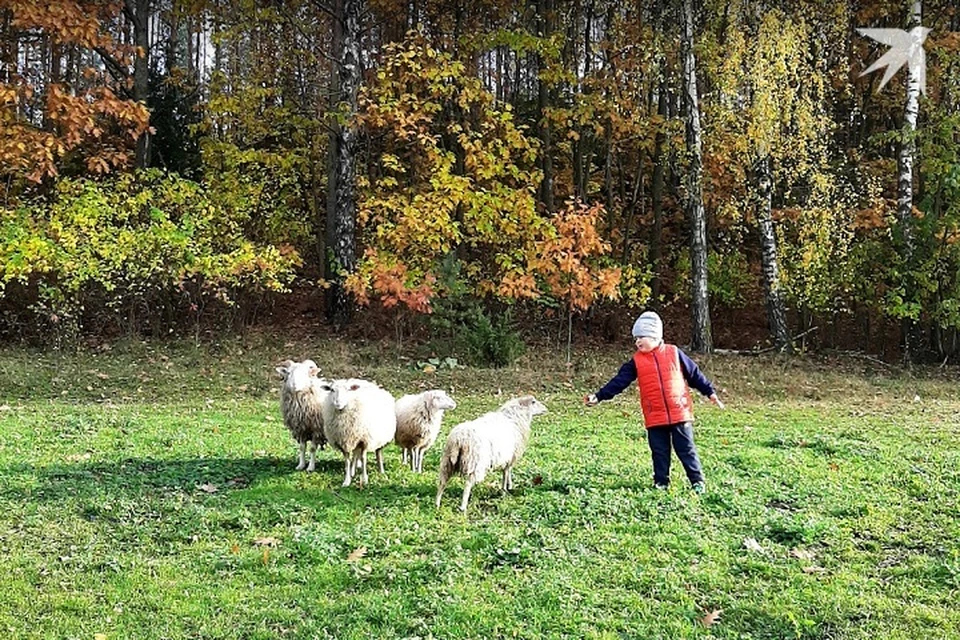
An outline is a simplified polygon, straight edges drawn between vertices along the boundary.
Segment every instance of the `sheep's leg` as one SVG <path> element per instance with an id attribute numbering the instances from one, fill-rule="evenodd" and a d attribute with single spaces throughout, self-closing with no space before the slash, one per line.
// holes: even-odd
<path id="1" fill-rule="evenodd" d="M 353 472 L 353 462 L 351 453 L 344 453 L 345 465 L 345 479 L 342 485 L 344 487 L 350 486 L 352 478 Z"/>
<path id="2" fill-rule="evenodd" d="M 469 499 L 470 494 L 474 481 L 468 476 L 465 480 L 463 494 L 460 507 L 460 512 L 466 512 L 467 506 Z"/>
<path id="3" fill-rule="evenodd" d="M 368 484 L 367 461 L 367 450 L 364 448 L 359 449 L 361 476 L 361 481 L 360 486 L 364 487 Z"/>
<path id="4" fill-rule="evenodd" d="M 385 474 L 384 465 L 383 450 L 382 448 L 376 450 L 375 454 L 378 465 L 378 470 L 380 474 Z"/>
<path id="5" fill-rule="evenodd" d="M 403 448 L 402 449 L 402 465 L 407 465 L 408 461 L 408 452 L 411 450 L 405 447 Z"/>
<path id="6" fill-rule="evenodd" d="M 307 472 L 312 472 L 315 470 L 316 458 L 317 445 L 315 441 L 311 440 L 309 454 L 310 452 L 309 462 L 306 468 Z"/>
<path id="7" fill-rule="evenodd" d="M 417 472 L 422 474 L 423 470 L 423 464 L 425 452 L 425 448 L 420 448 L 418 451 Z"/>
<path id="8" fill-rule="evenodd" d="M 306 442 L 304 441 L 299 441 L 298 444 L 299 461 L 296 470 L 303 470 L 306 466 L 305 454 Z"/>
<path id="9" fill-rule="evenodd" d="M 445 471 L 445 467 L 442 463 L 438 479 L 438 488 L 436 497 L 435 502 L 436 507 L 439 508 L 440 506 L 441 498 L 444 491 L 446 485 L 449 479 L 449 474 Z"/>

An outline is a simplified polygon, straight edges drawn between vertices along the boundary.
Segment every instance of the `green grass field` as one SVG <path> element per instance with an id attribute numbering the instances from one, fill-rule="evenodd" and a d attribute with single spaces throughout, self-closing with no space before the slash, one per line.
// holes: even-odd
<path id="1" fill-rule="evenodd" d="M 787 360 L 728 356 L 699 361 L 727 400 L 727 411 L 697 402 L 697 440 L 709 483 L 704 497 L 690 492 L 675 459 L 671 491 L 655 492 L 634 389 L 592 410 L 579 401 L 613 374 L 628 351 L 579 353 L 571 370 L 552 349 L 531 350 L 518 366 L 504 370 L 461 369 L 424 373 L 390 346 L 279 340 L 251 335 L 214 344 L 132 342 L 70 355 L 10 349 L 0 352 L 0 638 L 558 638 L 960 638 L 960 509 L 960 438 L 955 371 L 894 374 L 865 361 Z M 448 389 L 461 405 L 447 416 L 444 429 L 494 408 L 514 394 L 533 392 L 551 411 L 535 421 L 529 452 L 514 472 L 515 492 L 501 496 L 495 474 L 474 491 L 466 517 L 456 511 L 462 482 L 453 480 L 440 510 L 433 507 L 439 446 L 429 451 L 422 476 L 400 467 L 398 448 L 387 449 L 387 477 L 372 473 L 370 487 L 341 489 L 342 462 L 330 449 L 320 453 L 317 473 L 295 472 L 296 450 L 280 420 L 274 363 L 286 357 L 316 359 L 326 375 L 372 377 L 398 395 L 436 386 Z M 702 619 L 715 610 L 723 611 L 710 627 Z"/>

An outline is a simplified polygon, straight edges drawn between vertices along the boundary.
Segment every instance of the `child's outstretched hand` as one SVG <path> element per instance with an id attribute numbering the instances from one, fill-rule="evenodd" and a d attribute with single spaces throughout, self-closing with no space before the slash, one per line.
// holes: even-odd
<path id="1" fill-rule="evenodd" d="M 711 402 L 721 410 L 725 408 L 724 404 L 719 398 L 715 392 L 709 398 Z"/>
<path id="2" fill-rule="evenodd" d="M 596 395 L 591 393 L 583 397 L 583 401 L 586 406 L 593 406 L 598 405 L 599 401 Z"/>

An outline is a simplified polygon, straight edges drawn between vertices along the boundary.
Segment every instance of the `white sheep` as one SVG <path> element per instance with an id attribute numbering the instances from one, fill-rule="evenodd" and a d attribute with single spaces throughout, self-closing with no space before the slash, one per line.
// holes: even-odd
<path id="1" fill-rule="evenodd" d="M 422 473 L 424 452 L 432 447 L 439 433 L 444 412 L 456 408 L 456 403 L 442 390 L 432 390 L 414 395 L 405 395 L 396 401 L 396 430 L 395 441 L 403 451 L 402 463 L 406 464 L 409 452 L 411 470 Z"/>
<path id="2" fill-rule="evenodd" d="M 451 475 L 457 472 L 464 476 L 465 481 L 460 510 L 465 512 L 472 487 L 483 480 L 489 470 L 503 468 L 502 488 L 505 492 L 512 488 L 511 470 L 524 452 L 528 442 L 532 417 L 546 412 L 547 408 L 531 395 L 509 400 L 497 410 L 483 415 L 477 419 L 457 425 L 449 434 L 441 459 L 437 493 L 435 502 L 438 509 L 446 485 Z"/>
<path id="3" fill-rule="evenodd" d="M 315 471 L 316 453 L 317 448 L 323 448 L 326 442 L 323 425 L 322 409 L 325 399 L 331 388 L 331 381 L 316 377 L 319 370 L 316 364 L 311 360 L 300 362 L 287 360 L 276 366 L 276 370 L 283 380 L 281 391 L 281 410 L 284 422 L 299 447 L 299 459 L 296 470 Z M 305 460 L 305 451 L 310 442 L 309 463 Z"/>
<path id="4" fill-rule="evenodd" d="M 375 451 L 380 473 L 384 472 L 382 449 L 394 440 L 396 428 L 395 401 L 391 394 L 374 383 L 357 379 L 334 380 L 330 393 L 323 405 L 324 430 L 327 441 L 344 455 L 345 471 L 344 487 L 349 486 L 354 476 L 359 469 L 361 487 L 368 483 L 366 456 L 368 451 Z"/>

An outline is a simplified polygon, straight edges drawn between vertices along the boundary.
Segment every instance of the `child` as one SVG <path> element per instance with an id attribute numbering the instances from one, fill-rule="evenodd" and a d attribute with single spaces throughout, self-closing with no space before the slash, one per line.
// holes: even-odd
<path id="1" fill-rule="evenodd" d="M 674 345 L 663 343 L 662 320 L 656 313 L 647 311 L 636 320 L 632 331 L 637 349 L 632 359 L 622 365 L 617 375 L 596 393 L 584 397 L 586 406 L 594 406 L 600 401 L 612 399 L 636 379 L 649 444 L 652 454 L 655 488 L 667 489 L 670 481 L 671 445 L 682 463 L 695 493 L 705 492 L 705 481 L 693 439 L 693 413 L 688 384 L 710 399 L 720 409 L 724 408 L 711 383 L 688 356 Z"/>

